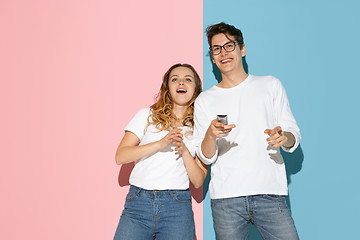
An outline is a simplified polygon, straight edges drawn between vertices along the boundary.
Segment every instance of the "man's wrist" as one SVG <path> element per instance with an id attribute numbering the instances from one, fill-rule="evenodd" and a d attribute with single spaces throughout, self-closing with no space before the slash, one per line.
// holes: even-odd
<path id="1" fill-rule="evenodd" d="M 283 146 L 288 149 L 292 148 L 293 146 L 294 148 L 295 142 L 295 138 L 293 134 L 289 132 L 285 132 L 284 130 L 284 134 L 287 138 L 287 141 L 285 142 Z"/>
<path id="2" fill-rule="evenodd" d="M 203 141 L 209 142 L 216 143 L 216 138 L 217 140 L 216 136 L 214 136 L 207 131 L 204 137 L 204 140 Z"/>
<path id="3" fill-rule="evenodd" d="M 216 151 L 216 137 L 214 142 L 209 139 L 208 138 L 206 142 L 205 138 L 201 145 L 201 151 L 203 156 L 210 159 L 211 158 L 215 155 Z"/>

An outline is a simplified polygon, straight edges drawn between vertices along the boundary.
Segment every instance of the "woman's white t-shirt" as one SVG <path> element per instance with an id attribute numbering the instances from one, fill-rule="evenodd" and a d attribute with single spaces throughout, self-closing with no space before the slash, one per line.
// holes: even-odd
<path id="1" fill-rule="evenodd" d="M 170 189 L 179 190 L 189 189 L 189 179 L 182 158 L 175 150 L 175 145 L 171 144 L 168 147 L 156 153 L 144 157 L 136 161 L 129 180 L 130 184 L 148 190 L 168 190 Z M 168 131 L 160 131 L 153 125 L 148 125 L 147 119 L 150 113 L 150 108 L 144 108 L 139 111 L 123 130 L 133 132 L 140 140 L 139 146 L 160 140 L 170 132 Z M 194 146 L 191 134 L 185 137 L 185 132 L 192 131 L 191 127 L 182 127 L 183 131 L 182 132 L 184 136 L 183 140 L 192 156 L 195 156 L 195 146 Z"/>

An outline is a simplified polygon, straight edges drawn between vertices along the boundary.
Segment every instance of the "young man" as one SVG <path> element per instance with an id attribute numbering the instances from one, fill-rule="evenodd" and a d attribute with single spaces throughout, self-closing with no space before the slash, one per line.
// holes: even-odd
<path id="1" fill-rule="evenodd" d="M 198 148 L 198 154 L 205 164 L 212 164 L 211 171 L 211 179 L 209 188 L 214 225 L 218 240 L 247 239 L 250 222 L 254 224 L 264 239 L 290 240 L 299 238 L 285 198 L 288 193 L 285 167 L 279 147 L 288 152 L 293 152 L 299 144 L 300 134 L 298 127 L 290 109 L 289 104 L 284 88 L 279 80 L 271 76 L 260 76 L 249 75 L 244 71 L 242 60 L 246 53 L 245 47 L 241 31 L 233 26 L 223 23 L 207 27 L 207 34 L 212 60 L 221 72 L 222 80 L 219 84 L 200 94 L 195 103 L 194 119 L 195 123 L 195 132 L 202 140 Z M 227 115 L 229 125 L 224 124 L 217 120 L 217 115 Z"/>

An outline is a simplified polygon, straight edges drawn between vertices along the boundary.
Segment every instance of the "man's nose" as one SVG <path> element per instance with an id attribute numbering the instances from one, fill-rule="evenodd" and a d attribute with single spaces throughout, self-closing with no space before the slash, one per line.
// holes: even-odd
<path id="1" fill-rule="evenodd" d="M 220 56 L 223 56 L 228 54 L 228 52 L 226 51 L 224 46 L 221 46 L 221 49 Z"/>

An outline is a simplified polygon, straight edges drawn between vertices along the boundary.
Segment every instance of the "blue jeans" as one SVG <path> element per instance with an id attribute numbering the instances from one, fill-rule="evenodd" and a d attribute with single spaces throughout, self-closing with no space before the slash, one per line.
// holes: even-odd
<path id="1" fill-rule="evenodd" d="M 216 234 L 218 240 L 243 240 L 248 238 L 249 226 L 250 222 L 254 225 L 265 240 L 298 240 L 299 238 L 292 218 L 284 196 L 274 195 L 255 195 L 253 196 L 249 196 L 232 198 L 218 199 L 211 200 L 211 204 L 214 226 Z"/>
<path id="2" fill-rule="evenodd" d="M 156 238 L 156 240 L 194 240 L 195 236 L 195 227 L 192 206 L 192 198 L 189 190 L 173 190 L 157 191 L 145 190 L 135 186 L 131 186 L 127 196 L 123 212 L 121 217 L 113 240 L 152 240 Z"/>

